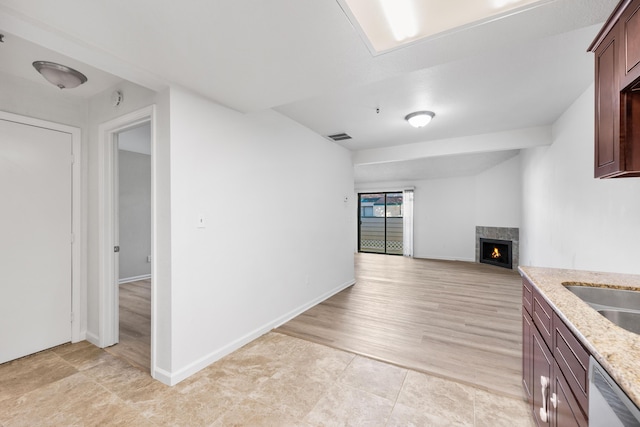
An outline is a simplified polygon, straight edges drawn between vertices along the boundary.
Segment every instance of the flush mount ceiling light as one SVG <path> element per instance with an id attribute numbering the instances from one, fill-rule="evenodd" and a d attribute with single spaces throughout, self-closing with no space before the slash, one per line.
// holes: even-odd
<path id="1" fill-rule="evenodd" d="M 36 61 L 31 65 L 48 81 L 61 89 L 68 88 L 74 88 L 86 82 L 87 81 L 87 77 L 78 71 L 63 65 L 46 61 Z"/>
<path id="2" fill-rule="evenodd" d="M 420 128 L 425 126 L 432 120 L 436 113 L 429 111 L 418 111 L 408 114 L 404 119 L 412 126 L 416 128 Z"/>

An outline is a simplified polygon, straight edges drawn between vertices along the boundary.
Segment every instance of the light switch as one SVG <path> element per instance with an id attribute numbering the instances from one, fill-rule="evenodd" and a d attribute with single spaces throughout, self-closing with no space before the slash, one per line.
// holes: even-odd
<path id="1" fill-rule="evenodd" d="M 206 228 L 206 226 L 204 214 L 200 213 L 201 214 L 198 214 L 197 224 L 197 228 Z"/>

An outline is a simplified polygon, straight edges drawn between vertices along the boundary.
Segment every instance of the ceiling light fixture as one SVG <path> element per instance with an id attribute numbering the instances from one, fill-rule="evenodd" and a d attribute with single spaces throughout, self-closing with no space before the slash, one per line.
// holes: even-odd
<path id="1" fill-rule="evenodd" d="M 45 79 L 56 86 L 61 89 L 68 88 L 74 88 L 86 82 L 87 81 L 87 77 L 78 71 L 63 65 L 46 61 L 35 61 L 32 65 Z"/>
<path id="2" fill-rule="evenodd" d="M 404 119 L 412 126 L 416 128 L 420 128 L 425 126 L 432 120 L 436 113 L 429 111 L 418 111 L 408 114 Z"/>

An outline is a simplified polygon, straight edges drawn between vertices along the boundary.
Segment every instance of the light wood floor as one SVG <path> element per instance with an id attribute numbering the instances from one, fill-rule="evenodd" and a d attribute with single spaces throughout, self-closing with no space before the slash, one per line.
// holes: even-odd
<path id="1" fill-rule="evenodd" d="M 514 397 L 521 397 L 521 280 L 516 272 L 488 265 L 462 262 L 429 260 L 373 254 L 357 254 L 355 258 L 356 284 L 304 313 L 275 331 L 366 356 L 403 367 L 456 380 Z M 120 285 L 120 343 L 105 350 L 148 372 L 150 364 L 150 280 L 144 280 Z"/>
<path id="2" fill-rule="evenodd" d="M 499 393 L 521 398 L 521 280 L 517 272 L 483 264 L 449 261 L 428 260 L 373 254 L 356 254 L 356 284 L 311 309 L 280 327 L 276 331 L 426 373 L 456 380 Z"/>
<path id="3" fill-rule="evenodd" d="M 151 281 L 149 279 L 126 283 L 120 286 L 119 310 L 120 318 L 119 326 L 120 328 L 119 343 L 104 350 L 115 356 L 126 360 L 146 372 L 150 372 L 150 337 L 151 315 Z"/>

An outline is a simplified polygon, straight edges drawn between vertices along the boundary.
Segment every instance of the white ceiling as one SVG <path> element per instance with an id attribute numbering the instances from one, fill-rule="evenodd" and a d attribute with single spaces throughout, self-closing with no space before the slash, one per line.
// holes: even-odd
<path id="1" fill-rule="evenodd" d="M 65 90 L 65 96 L 69 95 L 87 99 L 120 82 L 122 79 L 98 69 L 87 65 L 87 64 L 25 40 L 5 33 L 4 43 L 0 43 L 0 72 L 20 77 L 41 85 L 45 91 L 60 92 L 60 89 L 45 80 L 35 69 L 31 64 L 37 60 L 41 60 L 59 63 L 81 71 L 88 79 L 87 83 L 72 90 Z"/>
<path id="2" fill-rule="evenodd" d="M 277 107 L 279 111 L 322 135 L 346 132 L 354 139 L 339 143 L 352 150 L 358 150 L 523 128 L 551 124 L 593 81 L 593 56 L 585 50 L 599 29 L 598 25 L 526 42 L 495 51 L 488 52 L 390 78 L 366 85 L 352 87 Z M 404 119 L 408 113 L 420 110 L 433 110 L 437 114 L 428 126 L 418 129 L 408 126 Z"/>
<path id="3" fill-rule="evenodd" d="M 321 135 L 347 131 L 354 139 L 341 145 L 355 151 L 551 124 L 593 81 L 593 57 L 585 51 L 601 24 L 617 4 L 617 0 L 552 0 L 532 9 L 499 20 L 434 37 L 373 57 L 336 0 L 186 0 L 181 2 L 157 0 L 113 0 L 100 2 L 81 0 L 0 0 L 0 31 L 23 38 L 72 58 L 69 65 L 87 74 L 93 67 L 155 90 L 169 84 L 177 84 L 239 111 L 250 112 L 273 108 Z M 430 125 L 422 129 L 411 129 L 402 118 L 411 111 L 429 109 L 437 114 Z M 13 61 L 0 56 L 0 63 Z M 35 47 L 21 46 L 26 51 Z"/>

